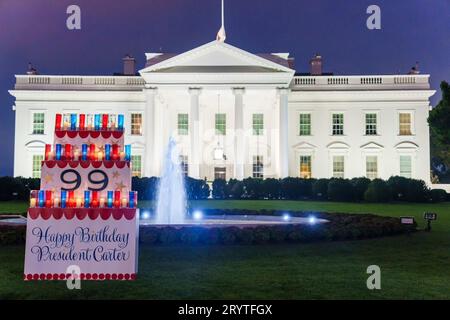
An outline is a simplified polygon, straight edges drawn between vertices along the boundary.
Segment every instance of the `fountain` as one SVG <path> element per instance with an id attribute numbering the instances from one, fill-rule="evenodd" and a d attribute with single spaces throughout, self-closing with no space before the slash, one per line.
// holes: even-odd
<path id="1" fill-rule="evenodd" d="M 180 159 L 175 140 L 171 137 L 165 154 L 162 174 L 159 182 L 156 201 L 155 222 L 157 224 L 182 224 L 185 222 L 186 214 L 186 199 L 183 174 L 181 170 Z"/>

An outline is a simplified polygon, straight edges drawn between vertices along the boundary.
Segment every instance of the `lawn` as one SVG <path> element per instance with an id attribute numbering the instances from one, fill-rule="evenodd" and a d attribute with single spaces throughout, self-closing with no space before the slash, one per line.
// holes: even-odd
<path id="1" fill-rule="evenodd" d="M 98 299 L 102 298 L 131 299 L 319 299 L 450 299 L 450 291 L 450 203 L 434 204 L 368 204 L 290 201 L 193 201 L 190 205 L 196 208 L 230 208 L 310 210 L 352 212 L 368 212 L 391 216 L 414 215 L 419 222 L 419 226 L 423 228 L 422 212 L 427 211 L 438 212 L 438 221 L 434 222 L 432 233 L 420 232 L 410 236 L 402 236 L 368 240 L 287 245 L 232 246 L 141 246 L 138 280 L 134 282 L 82 282 L 82 290 L 67 290 L 64 282 L 22 282 L 24 246 L 4 246 L 0 248 L 0 299 L 27 298 L 51 299 L 56 298 L 72 299 L 81 298 Z M 373 264 L 379 265 L 381 269 L 381 290 L 371 291 L 366 288 L 366 267 Z M 25 212 L 26 203 L 0 203 L 0 212 Z M 141 202 L 140 206 L 147 207 L 152 204 Z"/>

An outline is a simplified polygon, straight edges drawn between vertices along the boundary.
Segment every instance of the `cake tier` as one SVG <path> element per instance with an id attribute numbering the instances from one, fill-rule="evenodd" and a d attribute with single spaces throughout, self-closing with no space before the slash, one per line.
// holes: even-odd
<path id="1" fill-rule="evenodd" d="M 63 218 L 67 220 L 77 219 L 82 220 L 87 218 L 94 220 L 99 218 L 103 220 L 107 220 L 111 218 L 111 217 L 115 220 L 119 220 L 123 219 L 130 220 L 137 218 L 136 214 L 137 212 L 137 208 L 29 208 L 28 213 L 28 218 L 33 219 L 41 218 L 45 220 L 52 218 L 58 220 Z"/>
<path id="2" fill-rule="evenodd" d="M 87 130 L 83 131 L 74 131 L 56 130 L 54 137 L 54 144 L 62 144 L 60 145 L 71 144 L 76 149 L 81 150 L 82 144 L 94 144 L 98 146 L 103 146 L 106 144 L 115 144 L 119 145 L 119 149 L 122 150 L 124 145 L 124 131 L 113 131 L 109 130 L 91 131 Z"/>

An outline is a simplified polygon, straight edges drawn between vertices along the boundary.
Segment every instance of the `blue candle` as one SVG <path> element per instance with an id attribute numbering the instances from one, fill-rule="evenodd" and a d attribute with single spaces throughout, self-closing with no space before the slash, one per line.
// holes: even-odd
<path id="1" fill-rule="evenodd" d="M 135 193 L 134 191 L 130 191 L 129 194 L 129 207 L 131 208 L 135 208 Z"/>
<path id="2" fill-rule="evenodd" d="M 56 153 L 55 155 L 55 159 L 57 160 L 61 160 L 61 152 L 62 148 L 61 144 L 56 144 L 55 149 L 56 150 L 55 153 Z"/>
<path id="3" fill-rule="evenodd" d="M 124 116 L 123 114 L 119 114 L 118 117 L 118 130 L 122 131 L 124 127 Z"/>
<path id="4" fill-rule="evenodd" d="M 89 190 L 85 190 L 84 193 L 84 206 L 85 208 L 89 208 L 90 206 L 90 192 Z"/>
<path id="5" fill-rule="evenodd" d="M 60 203 L 61 208 L 66 208 L 67 198 L 67 191 L 63 190 L 61 190 L 61 205 Z"/>
<path id="6" fill-rule="evenodd" d="M 94 119 L 95 130 L 100 130 L 101 124 L 101 119 L 100 114 L 95 114 Z"/>
<path id="7" fill-rule="evenodd" d="M 105 144 L 105 160 L 111 160 L 111 144 Z"/>
<path id="8" fill-rule="evenodd" d="M 88 157 L 88 145 L 86 144 L 82 144 L 82 161 L 86 161 L 88 160 L 87 155 Z"/>
<path id="9" fill-rule="evenodd" d="M 77 115 L 75 114 L 71 114 L 71 117 L 70 115 L 71 122 L 70 122 L 71 124 L 70 129 L 72 130 L 76 130 L 77 124 Z"/>
<path id="10" fill-rule="evenodd" d="M 45 198 L 45 191 L 43 190 L 39 190 L 38 195 L 38 206 L 42 208 L 43 206 L 44 208 Z"/>
<path id="11" fill-rule="evenodd" d="M 112 208 L 113 204 L 113 191 L 107 191 L 107 206 L 108 208 Z"/>
<path id="12" fill-rule="evenodd" d="M 131 145 L 125 145 L 125 159 L 126 161 L 130 161 L 131 159 Z"/>

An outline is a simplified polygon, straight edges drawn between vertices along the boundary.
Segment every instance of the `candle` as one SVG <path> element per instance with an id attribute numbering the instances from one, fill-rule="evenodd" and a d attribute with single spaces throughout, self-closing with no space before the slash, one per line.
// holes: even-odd
<path id="1" fill-rule="evenodd" d="M 76 207 L 79 208 L 82 206 L 82 201 L 81 197 L 77 197 L 76 200 Z"/>
<path id="2" fill-rule="evenodd" d="M 111 146 L 110 144 L 106 144 L 105 147 L 105 160 L 111 160 Z"/>
<path id="3" fill-rule="evenodd" d="M 124 116 L 123 114 L 119 114 L 118 117 L 118 130 L 123 131 L 124 127 Z"/>
<path id="4" fill-rule="evenodd" d="M 108 208 L 112 208 L 113 204 L 113 191 L 107 191 L 107 204 Z"/>
<path id="5" fill-rule="evenodd" d="M 38 206 L 42 208 L 43 206 L 44 208 L 44 203 L 45 191 L 43 190 L 39 190 L 38 195 Z"/>
<path id="6" fill-rule="evenodd" d="M 84 193 L 84 206 L 85 208 L 89 208 L 90 206 L 90 192 L 89 190 L 85 190 Z"/>
<path id="7" fill-rule="evenodd" d="M 103 159 L 103 152 L 101 151 L 100 150 L 97 154 L 97 159 L 98 161 L 102 161 Z"/>
<path id="8" fill-rule="evenodd" d="M 125 160 L 125 152 L 121 151 L 120 154 L 120 159 L 121 161 Z"/>
<path id="9" fill-rule="evenodd" d="M 72 191 L 71 189 L 68 193 L 68 207 L 71 208 L 75 207 L 75 197 L 73 189 Z"/>
<path id="10" fill-rule="evenodd" d="M 45 193 L 45 207 L 47 208 L 51 208 L 53 203 L 52 198 L 52 194 L 54 193 L 50 190 L 46 190 Z"/>
<path id="11" fill-rule="evenodd" d="M 52 150 L 49 154 L 49 159 L 47 160 L 55 160 L 55 152 L 53 151 Z"/>
<path id="12" fill-rule="evenodd" d="M 82 153 L 81 160 L 86 161 L 87 159 L 88 149 L 88 145 L 86 144 L 82 144 Z"/>
<path id="13" fill-rule="evenodd" d="M 32 208 L 36 207 L 36 198 L 30 198 L 30 207 Z"/>
<path id="14" fill-rule="evenodd" d="M 119 148 L 118 144 L 113 144 L 112 147 L 112 160 L 118 160 L 119 158 Z"/>
<path id="15" fill-rule="evenodd" d="M 130 161 L 131 159 L 131 145 L 125 145 L 125 159 L 126 161 Z"/>
<path id="16" fill-rule="evenodd" d="M 105 205 L 105 198 L 101 197 L 99 202 L 99 206 L 102 207 L 106 206 Z"/>
<path id="17" fill-rule="evenodd" d="M 95 161 L 96 160 L 96 156 L 95 151 L 96 153 L 96 148 L 95 144 L 90 144 L 89 149 L 89 157 L 91 161 Z"/>
<path id="18" fill-rule="evenodd" d="M 62 115 L 58 113 L 57 115 L 56 113 L 55 122 L 55 130 L 61 130 L 62 120 Z"/>
<path id="19" fill-rule="evenodd" d="M 70 130 L 76 130 L 77 124 L 77 115 L 75 114 L 71 114 L 70 117 Z"/>
<path id="20" fill-rule="evenodd" d="M 62 145 L 60 144 L 56 144 L 55 149 L 56 147 L 56 160 L 61 160 L 61 153 Z"/>
<path id="21" fill-rule="evenodd" d="M 54 200 L 54 207 L 59 207 L 60 203 L 60 199 L 57 197 L 55 197 Z"/>
<path id="22" fill-rule="evenodd" d="M 106 130 L 108 126 L 108 114 L 103 114 L 102 117 L 102 130 Z"/>
<path id="23" fill-rule="evenodd" d="M 95 130 L 100 130 L 100 125 L 101 121 L 100 114 L 95 114 L 94 119 L 95 125 L 94 123 L 95 127 Z"/>
<path id="24" fill-rule="evenodd" d="M 86 115 L 84 114 L 80 114 L 79 117 L 79 130 L 84 130 L 85 128 Z"/>
<path id="25" fill-rule="evenodd" d="M 119 208 L 120 206 L 120 202 L 121 194 L 120 190 L 116 190 L 115 192 L 114 190 L 114 206 L 115 208 Z"/>
<path id="26" fill-rule="evenodd" d="M 122 207 L 127 207 L 128 202 L 127 198 L 122 198 Z"/>
<path id="27" fill-rule="evenodd" d="M 136 204 L 136 198 L 137 200 L 136 193 L 134 191 L 130 191 L 129 194 L 129 206 L 130 208 L 134 208 Z"/>
<path id="28" fill-rule="evenodd" d="M 67 130 L 68 129 L 70 124 L 68 120 L 67 122 L 66 118 L 64 121 L 63 128 L 65 130 Z"/>
<path id="29" fill-rule="evenodd" d="M 50 144 L 46 144 L 45 147 L 45 158 L 46 162 L 48 160 L 50 160 L 51 145 Z"/>
<path id="30" fill-rule="evenodd" d="M 86 117 L 86 124 L 87 130 L 92 130 L 94 127 L 94 115 L 90 114 L 87 114 Z"/>
<path id="31" fill-rule="evenodd" d="M 109 127 L 111 130 L 115 130 L 116 122 L 116 116 L 115 114 L 111 114 L 110 116 L 109 114 Z"/>
<path id="32" fill-rule="evenodd" d="M 97 208 L 99 205 L 98 195 L 98 191 L 92 191 L 92 195 L 91 206 L 95 208 Z"/>
<path id="33" fill-rule="evenodd" d="M 67 195 L 67 191 L 63 190 L 61 190 L 61 208 L 66 208 Z"/>
<path id="34" fill-rule="evenodd" d="M 71 160 L 72 158 L 72 148 L 71 144 L 65 144 L 65 160 Z"/>

